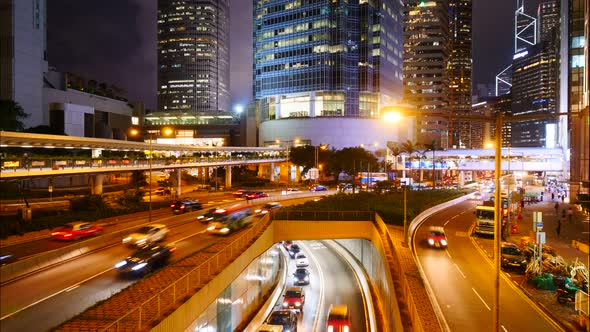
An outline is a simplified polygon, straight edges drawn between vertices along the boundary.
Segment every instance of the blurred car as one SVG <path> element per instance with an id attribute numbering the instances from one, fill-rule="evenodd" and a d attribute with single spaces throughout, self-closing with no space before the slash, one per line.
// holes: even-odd
<path id="1" fill-rule="evenodd" d="M 293 285 L 308 285 L 310 282 L 310 271 L 305 268 L 297 268 L 293 274 L 294 278 Z"/>
<path id="2" fill-rule="evenodd" d="M 183 198 L 182 200 L 178 200 L 174 201 L 171 202 L 170 206 L 174 214 L 175 213 L 183 213 L 201 209 L 202 207 L 201 203 L 197 200 L 195 200 L 188 198 Z"/>
<path id="3" fill-rule="evenodd" d="M 258 332 L 282 332 L 283 330 L 283 326 L 281 325 L 277 325 L 263 324 L 255 331 Z"/>
<path id="4" fill-rule="evenodd" d="M 295 258 L 296 254 L 300 252 L 301 250 L 301 248 L 296 244 L 292 244 L 289 248 L 288 252 L 290 257 L 291 258 Z"/>
<path id="5" fill-rule="evenodd" d="M 283 326 L 283 332 L 297 332 L 297 317 L 292 311 L 288 310 L 278 310 L 273 312 L 272 312 L 266 321 L 267 324 L 274 325 L 279 325 Z"/>
<path id="6" fill-rule="evenodd" d="M 124 260 L 118 262 L 115 267 L 121 275 L 122 274 L 143 275 L 167 263 L 171 255 L 177 248 L 173 246 L 161 245 L 151 245 L 139 249 Z"/>
<path id="7" fill-rule="evenodd" d="M 446 248 L 448 244 L 445 232 L 444 233 L 444 228 L 440 226 L 432 226 L 430 227 L 429 228 L 428 233 L 426 237 L 426 242 L 429 247 L 436 248 L 442 248 L 442 249 Z"/>
<path id="8" fill-rule="evenodd" d="M 313 185 L 309 187 L 309 190 L 314 192 L 317 191 L 325 191 L 329 190 L 324 186 L 320 185 Z"/>
<path id="9" fill-rule="evenodd" d="M 16 260 L 14 255 L 10 253 L 4 253 L 0 254 L 0 266 L 6 265 L 12 263 Z"/>
<path id="10" fill-rule="evenodd" d="M 313 201 L 316 202 L 320 201 L 326 198 L 328 196 L 326 195 L 321 195 L 323 196 L 318 196 L 314 197 Z"/>
<path id="11" fill-rule="evenodd" d="M 287 289 L 285 293 L 282 305 L 283 309 L 292 309 L 298 311 L 302 313 L 305 300 L 305 295 L 303 289 L 300 287 L 295 287 L 295 286 Z"/>
<path id="12" fill-rule="evenodd" d="M 213 220 L 215 215 L 214 213 L 217 209 L 218 208 L 213 208 L 208 210 L 206 210 L 208 211 L 204 214 L 197 217 L 197 220 L 201 222 L 202 223 L 207 223 L 212 220 Z"/>
<path id="13" fill-rule="evenodd" d="M 253 192 L 249 190 L 240 189 L 236 191 L 231 194 L 235 197 L 245 197 L 249 194 Z"/>
<path id="14" fill-rule="evenodd" d="M 525 272 L 527 265 L 527 261 L 525 256 L 520 250 L 516 244 L 507 242 L 501 243 L 501 267 L 504 269 L 511 269 L 516 270 L 520 272 Z"/>
<path id="15" fill-rule="evenodd" d="M 51 235 L 54 239 L 63 240 L 75 240 L 86 237 L 93 236 L 100 234 L 103 230 L 101 226 L 96 225 L 86 222 L 72 222 L 63 225 L 59 227 L 52 231 Z"/>
<path id="16" fill-rule="evenodd" d="M 347 305 L 339 304 L 341 305 L 331 305 L 329 311 L 326 323 L 327 325 L 326 332 L 336 332 L 338 331 L 347 332 L 351 331 L 351 323 L 350 312 Z"/>
<path id="17" fill-rule="evenodd" d="M 284 248 L 288 251 L 291 246 L 293 243 L 293 241 L 289 241 L 290 240 L 286 241 L 282 241 L 284 242 L 282 243 Z"/>
<path id="18" fill-rule="evenodd" d="M 276 209 L 280 209 L 282 206 L 280 203 L 276 202 L 273 202 L 265 204 L 260 208 L 253 211 L 257 214 L 267 214 L 271 211 Z"/>
<path id="19" fill-rule="evenodd" d="M 293 193 L 298 193 L 300 192 L 298 188 L 292 188 L 291 187 L 287 188 L 288 189 L 282 191 L 281 194 L 284 195 L 290 194 Z"/>
<path id="20" fill-rule="evenodd" d="M 305 267 L 309 266 L 309 261 L 307 257 L 304 253 L 298 253 L 295 258 L 296 260 L 296 267 Z"/>
<path id="21" fill-rule="evenodd" d="M 161 196 L 171 194 L 171 193 L 170 189 L 162 187 L 155 189 L 153 193 L 156 195 Z"/>
<path id="22" fill-rule="evenodd" d="M 268 197 L 270 196 L 266 193 L 262 192 L 252 192 L 244 196 L 248 199 L 254 199 Z"/>
<path id="23" fill-rule="evenodd" d="M 483 200 L 483 194 L 480 192 L 475 192 L 474 194 L 473 192 L 472 199 L 477 200 Z"/>
<path id="24" fill-rule="evenodd" d="M 353 190 L 353 185 L 349 183 L 341 183 L 339 186 L 339 190 L 342 192 L 351 191 Z"/>
<path id="25" fill-rule="evenodd" d="M 143 246 L 152 244 L 163 240 L 167 235 L 169 231 L 165 225 L 159 224 L 150 224 L 140 228 L 135 232 L 129 235 L 122 240 L 123 243 L 134 246 Z"/>

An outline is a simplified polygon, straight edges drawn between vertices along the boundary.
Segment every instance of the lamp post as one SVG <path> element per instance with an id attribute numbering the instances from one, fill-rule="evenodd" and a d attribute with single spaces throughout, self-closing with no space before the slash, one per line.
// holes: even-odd
<path id="1" fill-rule="evenodd" d="M 327 145 L 323 144 L 318 145 L 320 146 L 315 146 L 315 167 L 318 172 L 317 176 L 315 180 L 317 180 L 314 182 L 318 183 L 319 177 L 319 150 L 325 150 L 327 149 Z"/>

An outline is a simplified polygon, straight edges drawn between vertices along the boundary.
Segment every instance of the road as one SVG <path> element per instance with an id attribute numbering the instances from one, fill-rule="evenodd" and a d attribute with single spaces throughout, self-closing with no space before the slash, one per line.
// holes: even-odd
<path id="1" fill-rule="evenodd" d="M 321 241 L 297 241 L 309 259 L 310 284 L 302 286 L 306 295 L 304 309 L 298 320 L 298 331 L 326 331 L 326 320 L 331 304 L 347 304 L 352 314 L 352 331 L 368 331 L 368 324 L 365 313 L 365 307 L 361 287 L 353 271 L 346 261 L 333 250 Z M 290 259 L 285 250 L 281 249 L 288 259 L 286 288 L 291 287 L 293 282 L 292 275 L 296 268 L 294 259 Z M 282 296 L 275 305 L 275 310 L 281 310 Z"/>
<path id="2" fill-rule="evenodd" d="M 477 246 L 468 234 L 474 218 L 473 212 L 477 201 L 465 201 L 429 217 L 417 231 L 413 239 L 417 257 L 425 272 L 427 279 L 440 306 L 450 331 L 486 331 L 492 328 L 495 270 L 491 262 Z M 500 279 L 500 327 L 504 332 L 521 331 L 556 331 L 560 330 L 545 313 L 540 310 L 505 277 Z M 447 250 L 426 249 L 422 241 L 427 234 L 428 226 L 444 226 L 449 245 Z"/>
<path id="3" fill-rule="evenodd" d="M 131 285 L 135 280 L 121 279 L 113 268 L 114 264 L 129 255 L 133 249 L 119 243 L 74 259 L 68 262 L 34 274 L 2 286 L 0 293 L 0 326 L 2 331 L 23 331 L 31 329 L 31 324 L 35 324 L 35 330 L 48 330 L 92 305 Z M 165 242 L 175 243 L 177 250 L 172 257 L 172 261 L 176 261 L 215 243 L 219 238 L 205 233 L 206 225 L 194 221 L 198 215 L 206 211 L 206 205 L 205 209 L 199 212 L 174 215 L 170 212 L 167 216 L 153 221 L 169 225 L 172 223 L 178 226 L 170 227 L 170 232 Z M 291 200 L 283 205 L 298 204 L 309 198 Z M 216 206 L 223 203 L 223 200 L 207 202 L 208 206 Z M 147 224 L 147 215 L 137 222 Z"/>

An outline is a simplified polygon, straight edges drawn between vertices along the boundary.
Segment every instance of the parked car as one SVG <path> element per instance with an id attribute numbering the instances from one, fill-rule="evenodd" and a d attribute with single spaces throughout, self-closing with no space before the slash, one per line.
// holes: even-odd
<path id="1" fill-rule="evenodd" d="M 444 228 L 440 226 L 431 226 L 426 237 L 426 243 L 429 247 L 434 248 L 439 248 L 443 249 L 447 247 L 448 244 L 445 232 L 444 233 Z"/>
<path id="2" fill-rule="evenodd" d="M 305 267 L 309 266 L 309 261 L 307 257 L 304 253 L 298 253 L 295 258 L 296 260 L 296 267 Z"/>
<path id="3" fill-rule="evenodd" d="M 308 285 L 310 282 L 310 271 L 305 268 L 297 268 L 293 274 L 294 278 L 293 285 Z"/>
<path id="4" fill-rule="evenodd" d="M 182 198 L 184 199 L 173 201 L 171 202 L 170 206 L 174 214 L 175 213 L 183 213 L 201 209 L 202 207 L 201 203 L 197 200 L 195 200 L 188 198 Z"/>
<path id="5" fill-rule="evenodd" d="M 305 299 L 305 295 L 303 289 L 299 287 L 294 286 L 287 289 L 285 293 L 282 305 L 283 309 L 292 309 L 302 313 L 304 305 Z"/>
<path id="6" fill-rule="evenodd" d="M 262 192 L 252 192 L 244 196 L 248 199 L 254 199 L 268 197 L 270 196 L 266 193 Z"/>
<path id="7" fill-rule="evenodd" d="M 167 263 L 171 255 L 176 249 L 176 247 L 164 245 L 151 245 L 139 249 L 124 260 L 117 263 L 115 267 L 119 272 L 120 274 L 129 275 L 143 275 Z"/>
<path id="8" fill-rule="evenodd" d="M 213 213 L 218 209 L 216 208 L 212 208 L 208 210 L 206 210 L 208 211 L 204 214 L 197 217 L 197 221 L 198 219 L 201 223 L 205 223 L 205 224 L 214 219 L 215 214 Z"/>
<path id="9" fill-rule="evenodd" d="M 520 250 L 516 244 L 507 242 L 501 243 L 501 267 L 504 269 L 511 269 L 516 270 L 520 272 L 524 272 L 527 266 L 527 262 L 526 258 Z"/>
<path id="10" fill-rule="evenodd" d="M 260 208 L 256 209 L 255 210 L 254 212 L 257 214 L 267 214 L 273 210 L 278 209 L 279 209 L 283 206 L 280 203 L 276 202 L 273 202 L 265 204 Z"/>
<path id="11" fill-rule="evenodd" d="M 299 245 L 295 244 L 292 244 L 289 248 L 288 252 L 290 257 L 291 258 L 295 258 L 296 254 L 300 252 L 301 249 L 300 249 Z"/>
<path id="12" fill-rule="evenodd" d="M 140 228 L 135 232 L 124 238 L 122 241 L 124 244 L 128 244 L 134 246 L 143 246 L 152 244 L 163 240 L 167 235 L 169 231 L 165 225 L 159 224 L 150 224 Z"/>
<path id="13" fill-rule="evenodd" d="M 297 322 L 298 320 L 296 315 L 292 311 L 286 310 L 279 310 L 272 312 L 266 321 L 267 324 L 274 325 L 283 325 L 283 331 L 293 332 L 297 332 Z"/>
<path id="14" fill-rule="evenodd" d="M 313 185 L 309 187 L 309 190 L 314 192 L 317 191 L 325 191 L 329 190 L 324 186 L 320 185 Z"/>
<path id="15" fill-rule="evenodd" d="M 63 240 L 75 240 L 86 237 L 93 236 L 100 234 L 103 230 L 101 226 L 96 225 L 86 222 L 70 222 L 72 223 L 65 224 L 59 227 L 52 231 L 51 235 L 54 239 Z"/>

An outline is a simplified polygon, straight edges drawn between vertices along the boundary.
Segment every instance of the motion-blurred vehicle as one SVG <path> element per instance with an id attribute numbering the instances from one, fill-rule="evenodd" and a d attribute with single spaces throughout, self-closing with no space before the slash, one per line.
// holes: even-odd
<path id="1" fill-rule="evenodd" d="M 483 200 L 483 195 L 482 193 L 478 191 L 478 192 L 473 193 L 472 198 L 472 199 L 477 200 Z"/>
<path id="2" fill-rule="evenodd" d="M 284 250 L 289 250 L 289 249 L 293 243 L 293 241 L 287 240 L 288 241 L 283 241 L 283 243 L 282 243 L 284 248 L 286 249 Z"/>
<path id="3" fill-rule="evenodd" d="M 289 310 L 277 310 L 272 312 L 265 323 L 273 325 L 279 325 L 283 326 L 283 332 L 297 332 L 297 322 L 298 320 L 296 314 Z"/>
<path id="4" fill-rule="evenodd" d="M 310 271 L 305 268 L 297 268 L 293 274 L 294 278 L 293 285 L 308 285 L 310 282 Z"/>
<path id="5" fill-rule="evenodd" d="M 309 187 L 309 190 L 314 192 L 319 191 L 325 191 L 329 190 L 324 186 L 320 185 L 313 185 Z"/>
<path id="6" fill-rule="evenodd" d="M 197 200 L 195 200 L 188 198 L 182 198 L 184 199 L 173 201 L 171 202 L 170 206 L 174 214 L 175 213 L 183 213 L 201 209 L 202 207 L 201 203 Z"/>
<path id="7" fill-rule="evenodd" d="M 353 185 L 350 183 L 343 183 L 339 184 L 339 189 L 341 192 L 352 191 L 353 189 Z"/>
<path id="8" fill-rule="evenodd" d="M 303 289 L 300 287 L 293 286 L 293 287 L 288 288 L 284 295 L 284 299 L 282 305 L 283 309 L 291 309 L 295 310 L 299 312 L 303 312 L 303 308 L 305 300 L 305 295 Z"/>
<path id="9" fill-rule="evenodd" d="M 231 194 L 235 197 L 245 197 L 249 194 L 253 192 L 249 190 L 240 189 L 236 191 Z"/>
<path id="10" fill-rule="evenodd" d="M 144 246 L 152 244 L 163 240 L 167 235 L 169 231 L 165 225 L 159 224 L 152 224 L 143 226 L 133 233 L 129 235 L 122 240 L 123 243 L 133 246 Z"/>
<path id="11" fill-rule="evenodd" d="M 434 248 L 441 248 L 443 249 L 447 247 L 447 240 L 446 235 L 444 231 L 444 228 L 440 226 L 432 226 L 430 227 L 429 228 L 428 233 L 426 237 L 426 242 L 429 247 Z"/>
<path id="12" fill-rule="evenodd" d="M 267 214 L 276 209 L 280 209 L 282 206 L 280 203 L 276 202 L 270 202 L 272 203 L 267 203 L 262 206 L 261 208 L 255 209 L 254 213 L 255 212 L 257 214 Z"/>
<path id="13" fill-rule="evenodd" d="M 292 188 L 291 187 L 287 188 L 288 189 L 282 191 L 281 194 L 283 195 L 287 195 L 293 193 L 298 193 L 301 191 L 297 188 Z"/>
<path id="14" fill-rule="evenodd" d="M 501 245 L 501 267 L 504 269 L 511 269 L 516 270 L 520 272 L 524 272 L 526 270 L 527 262 L 526 258 L 520 250 L 516 244 L 508 242 L 503 242 Z"/>
<path id="15" fill-rule="evenodd" d="M 298 244 L 292 244 L 289 248 L 288 252 L 291 259 L 295 258 L 296 254 L 300 252 L 301 250 L 301 249 Z"/>
<path id="16" fill-rule="evenodd" d="M 262 324 L 257 330 L 256 332 L 280 332 L 284 331 L 282 325 L 278 325 Z"/>
<path id="17" fill-rule="evenodd" d="M 326 331 L 329 332 L 351 332 L 351 323 L 350 312 L 347 305 L 339 304 L 341 305 L 331 305 L 327 319 L 327 326 Z"/>
<path id="18" fill-rule="evenodd" d="M 162 187 L 155 189 L 153 193 L 156 195 L 160 196 L 167 195 L 171 194 L 171 193 L 170 189 Z"/>
<path id="19" fill-rule="evenodd" d="M 213 214 L 213 220 L 210 221 L 207 228 L 207 232 L 211 234 L 225 235 L 238 230 L 246 226 L 251 222 L 252 208 L 250 205 L 244 204 L 238 204 L 225 208 L 216 209 Z"/>
<path id="20" fill-rule="evenodd" d="M 268 197 L 270 196 L 266 193 L 262 192 L 252 192 L 248 194 L 247 193 L 246 198 L 252 200 L 250 199 L 254 199 Z"/>
<path id="21" fill-rule="evenodd" d="M 86 237 L 93 236 L 100 234 L 103 230 L 101 226 L 96 225 L 86 222 L 72 222 L 63 225 L 59 227 L 52 231 L 51 235 L 54 239 L 61 240 L 75 240 Z"/>
<path id="22" fill-rule="evenodd" d="M 120 274 L 127 275 L 142 275 L 146 274 L 158 267 L 160 267 L 167 263 L 171 255 L 177 248 L 173 246 L 163 245 L 151 245 L 139 249 L 130 256 L 116 264 L 115 267 L 119 272 Z"/>
<path id="23" fill-rule="evenodd" d="M 307 257 L 304 253 L 298 253 L 295 258 L 296 260 L 296 267 L 305 267 L 309 266 L 309 261 Z"/>
<path id="24" fill-rule="evenodd" d="M 204 214 L 197 217 L 197 220 L 201 222 L 202 223 L 207 223 L 214 219 L 214 212 L 219 208 L 211 208 Z"/>

